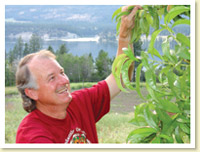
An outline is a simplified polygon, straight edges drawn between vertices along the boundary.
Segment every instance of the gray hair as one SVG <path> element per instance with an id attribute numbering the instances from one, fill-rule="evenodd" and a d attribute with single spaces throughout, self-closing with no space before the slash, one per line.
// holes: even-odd
<path id="1" fill-rule="evenodd" d="M 23 106 L 24 110 L 25 110 L 30 113 L 32 111 L 36 109 L 36 101 L 32 99 L 25 94 L 25 90 L 26 88 L 33 89 L 38 89 L 37 81 L 36 80 L 34 76 L 29 69 L 28 64 L 32 59 L 36 56 L 44 58 L 50 58 L 54 59 L 56 58 L 54 54 L 47 50 L 41 50 L 41 51 L 34 53 L 28 55 L 21 59 L 21 60 L 18 66 L 16 74 L 16 85 L 20 93 L 23 100 Z"/>

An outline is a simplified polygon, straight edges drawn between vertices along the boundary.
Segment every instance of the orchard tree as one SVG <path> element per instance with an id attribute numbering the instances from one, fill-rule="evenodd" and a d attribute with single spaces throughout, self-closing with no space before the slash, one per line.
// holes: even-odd
<path id="1" fill-rule="evenodd" d="M 30 53 L 28 43 L 25 43 L 24 45 L 23 56 L 25 56 Z"/>
<path id="2" fill-rule="evenodd" d="M 150 28 L 151 26 L 154 30 L 151 35 L 151 39 L 147 51 L 142 51 L 140 57 L 135 57 L 130 47 L 123 49 L 124 53 L 116 58 L 112 67 L 112 72 L 120 89 L 125 92 L 129 90 L 136 90 L 138 94 L 144 102 L 135 106 L 134 117 L 130 122 L 138 127 L 131 132 L 130 133 L 127 138 L 127 143 L 190 143 L 190 36 L 180 32 L 176 33 L 174 27 L 184 24 L 190 26 L 190 6 L 173 5 L 163 6 L 152 5 L 146 6 L 144 5 L 142 10 L 138 10 L 135 17 L 135 26 L 132 31 L 132 37 L 131 42 L 135 43 L 140 39 L 141 35 L 146 35 L 147 38 L 150 32 Z M 128 69 L 132 62 L 139 62 L 136 72 L 136 87 L 133 87 L 128 78 Z M 121 16 L 128 15 L 134 6 L 129 7 L 127 12 L 121 12 L 121 7 L 113 13 L 113 18 L 115 17 L 117 24 L 117 34 L 121 23 Z M 168 34 L 166 38 L 162 43 L 162 52 L 160 53 L 155 47 L 155 40 L 162 31 L 167 31 Z M 140 77 L 142 68 L 145 68 L 145 77 L 146 89 L 149 94 L 145 97 L 140 90 Z M 164 18 L 164 24 L 160 24 L 160 19 Z M 121 84 L 123 80 L 125 87 Z M 175 45 L 170 45 L 175 42 Z"/>
<path id="3" fill-rule="evenodd" d="M 91 55 L 85 54 L 84 55 L 80 57 L 79 61 L 80 67 L 81 72 L 82 82 L 89 81 L 90 81 L 91 76 L 94 70 L 94 68 L 93 59 Z"/>
<path id="4" fill-rule="evenodd" d="M 32 35 L 29 41 L 29 52 L 32 53 L 39 51 L 42 47 L 42 41 L 41 37 L 35 34 L 32 34 Z"/>
<path id="5" fill-rule="evenodd" d="M 66 44 L 61 44 L 59 48 L 59 50 L 57 50 L 57 54 L 61 54 L 61 55 L 69 52 L 69 51 L 66 46 Z"/>
<path id="6" fill-rule="evenodd" d="M 69 77 L 70 81 L 75 82 L 81 81 L 81 75 L 80 58 L 78 56 L 74 56 L 70 53 L 66 54 L 67 53 L 63 54 L 59 54 L 57 55 L 57 59 L 59 63 L 64 69 L 64 70 L 68 77 Z"/>
<path id="7" fill-rule="evenodd" d="M 111 60 L 108 55 L 108 53 L 103 50 L 100 50 L 95 62 L 96 67 L 97 71 L 98 76 L 99 74 L 100 79 L 105 79 L 108 74 L 109 76 L 111 65 Z"/>
<path id="8" fill-rule="evenodd" d="M 52 52 L 53 54 L 54 52 L 54 51 L 51 45 L 49 45 L 47 49 L 48 50 Z"/>
<path id="9" fill-rule="evenodd" d="M 17 42 L 16 42 L 12 51 L 12 55 L 15 60 L 19 60 L 22 56 L 23 58 L 23 44 L 24 46 L 22 38 L 20 36 L 17 40 Z"/>

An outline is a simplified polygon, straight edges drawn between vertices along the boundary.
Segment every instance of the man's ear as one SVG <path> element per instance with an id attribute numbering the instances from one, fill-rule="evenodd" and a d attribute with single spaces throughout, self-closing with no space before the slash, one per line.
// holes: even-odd
<path id="1" fill-rule="evenodd" d="M 27 96 L 32 99 L 36 101 L 37 99 L 38 101 L 38 94 L 37 90 L 33 89 L 26 88 L 24 91 L 25 91 L 26 96 Z"/>

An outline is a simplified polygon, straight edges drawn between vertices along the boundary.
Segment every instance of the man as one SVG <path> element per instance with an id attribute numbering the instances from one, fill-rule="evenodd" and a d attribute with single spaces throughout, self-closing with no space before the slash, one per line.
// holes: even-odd
<path id="1" fill-rule="evenodd" d="M 19 64 L 16 75 L 16 83 L 23 100 L 23 107 L 29 113 L 22 121 L 18 129 L 16 139 L 16 143 L 98 143 L 98 141 L 95 123 L 105 115 L 109 110 L 110 106 L 110 102 L 120 91 L 112 74 L 109 75 L 105 80 L 90 88 L 77 91 L 71 93 L 70 88 L 70 82 L 63 69 L 55 59 L 55 55 L 48 51 L 42 49 L 42 51 L 25 56 Z M 137 10 L 142 8 L 140 6 L 136 6 L 128 16 L 123 16 L 120 29 L 118 47 L 117 55 L 123 53 L 122 48 L 128 46 L 131 36 L 131 31 L 134 26 L 134 17 Z M 133 69 L 133 64 L 129 71 L 130 78 L 131 77 Z M 123 7 L 123 12 L 129 7 Z"/>

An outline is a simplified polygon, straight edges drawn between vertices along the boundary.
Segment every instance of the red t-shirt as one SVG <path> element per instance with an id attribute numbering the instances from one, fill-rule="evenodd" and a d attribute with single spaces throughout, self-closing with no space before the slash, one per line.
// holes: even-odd
<path id="1" fill-rule="evenodd" d="M 72 93 L 72 100 L 69 105 L 66 112 L 67 112 L 66 118 L 61 120 L 50 117 L 44 114 L 37 109 L 28 114 L 22 121 L 17 130 L 16 143 L 98 143 L 96 127 L 95 123 L 110 110 L 110 96 L 108 87 L 106 81 L 102 81 L 90 88 L 77 91 Z"/>

